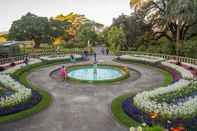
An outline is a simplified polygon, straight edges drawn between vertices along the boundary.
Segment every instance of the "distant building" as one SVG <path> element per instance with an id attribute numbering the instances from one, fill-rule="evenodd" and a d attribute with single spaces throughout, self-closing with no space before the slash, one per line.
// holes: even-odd
<path id="1" fill-rule="evenodd" d="M 5 32 L 0 32 L 0 44 L 7 41 L 6 35 L 9 33 Z"/>
<path id="2" fill-rule="evenodd" d="M 20 55 L 25 53 L 25 49 L 27 45 L 30 46 L 28 45 L 32 45 L 35 43 L 31 41 L 5 41 L 7 42 L 2 42 L 0 45 L 0 57 L 8 57 L 13 56 Z"/>

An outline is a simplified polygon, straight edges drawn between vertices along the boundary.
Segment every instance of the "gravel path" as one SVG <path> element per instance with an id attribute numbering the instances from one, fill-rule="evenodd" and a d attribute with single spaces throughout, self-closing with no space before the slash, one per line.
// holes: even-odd
<path id="1" fill-rule="evenodd" d="M 138 71 L 139 73 L 132 71 L 133 77 L 130 77 L 129 79 L 111 84 L 101 84 L 97 85 L 89 84 L 78 84 L 65 82 L 61 82 L 50 78 L 48 73 L 60 66 L 53 66 L 35 71 L 31 73 L 28 77 L 32 82 L 41 87 L 47 90 L 52 94 L 53 98 L 53 102 L 51 106 L 47 109 L 35 115 L 25 119 L 18 121 L 10 123 L 0 125 L 0 131 L 128 131 L 128 129 L 121 125 L 120 125 L 113 119 L 110 108 L 110 105 L 113 99 L 125 93 L 130 92 L 136 93 L 144 90 L 148 90 L 156 87 L 162 84 L 163 78 L 162 74 L 157 68 L 135 64 L 126 64 L 131 68 Z M 110 62 L 112 58 L 109 55 L 108 57 L 98 56 L 99 61 L 106 61 Z"/>

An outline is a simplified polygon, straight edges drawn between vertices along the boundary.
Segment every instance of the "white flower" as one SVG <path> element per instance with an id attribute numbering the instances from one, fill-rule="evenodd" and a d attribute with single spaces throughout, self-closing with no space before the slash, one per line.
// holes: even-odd
<path id="1" fill-rule="evenodd" d="M 163 102 L 159 103 L 153 99 L 155 98 L 153 97 L 158 97 L 161 95 L 171 93 L 181 89 L 187 89 L 191 90 L 197 88 L 195 83 L 194 85 L 192 85 L 196 87 L 188 86 L 191 82 L 191 81 L 186 80 L 182 79 L 177 82 L 173 84 L 166 87 L 162 87 L 154 90 L 152 91 L 147 91 L 137 94 L 134 98 L 134 104 L 140 109 L 146 112 L 156 112 L 160 114 L 160 116 L 164 117 L 168 119 L 182 118 L 185 116 L 189 116 L 191 117 L 196 115 L 197 113 L 197 96 L 193 97 L 190 97 L 190 98 L 183 102 L 179 102 L 178 104 L 170 104 Z"/>
<path id="2" fill-rule="evenodd" d="M 160 62 L 165 60 L 162 58 L 150 56 L 144 55 L 123 55 L 119 57 L 119 59 L 126 60 L 132 60 L 145 62 L 154 63 Z"/>
<path id="3" fill-rule="evenodd" d="M 16 105 L 24 102 L 29 99 L 32 95 L 32 93 L 31 89 L 29 89 L 22 85 L 16 81 L 11 77 L 10 76 L 5 74 L 1 74 L 0 77 L 0 83 L 4 85 L 6 89 L 7 87 L 8 89 L 13 91 L 14 93 L 12 95 L 3 97 L 0 97 L 0 107 L 7 107 Z"/>
<path id="4" fill-rule="evenodd" d="M 40 57 L 41 60 L 53 61 L 54 60 L 61 60 L 70 59 L 70 55 L 62 55 L 52 56 L 53 55 L 49 56 Z M 74 55 L 74 58 L 78 59 L 83 57 L 80 55 Z"/>
<path id="5" fill-rule="evenodd" d="M 194 77 L 192 73 L 184 68 L 175 64 L 170 63 L 166 62 L 162 62 L 161 64 L 165 66 L 169 67 L 179 72 L 183 78 L 193 79 Z"/>

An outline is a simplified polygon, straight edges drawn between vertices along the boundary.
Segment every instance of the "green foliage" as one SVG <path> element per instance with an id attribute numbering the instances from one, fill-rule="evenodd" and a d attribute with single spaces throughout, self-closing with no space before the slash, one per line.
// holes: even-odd
<path id="1" fill-rule="evenodd" d="M 67 42 L 60 47 L 64 48 L 83 48 L 87 47 L 87 43 L 74 41 L 69 41 Z"/>
<path id="2" fill-rule="evenodd" d="M 49 24 L 48 19 L 47 17 L 40 17 L 30 13 L 28 13 L 24 16 L 23 16 L 18 20 L 14 21 L 9 31 L 9 39 L 13 40 L 17 40 L 21 41 L 26 40 L 34 40 L 35 42 L 35 47 L 39 47 L 39 46 L 41 42 L 46 43 L 48 43 L 50 40 L 50 28 Z"/>
<path id="3" fill-rule="evenodd" d="M 197 39 L 194 38 L 194 39 L 189 40 L 185 42 L 184 42 L 183 46 L 181 50 L 183 52 L 184 56 L 193 57 L 193 58 L 197 58 Z"/>
<path id="4" fill-rule="evenodd" d="M 123 46 L 126 41 L 126 37 L 124 32 L 122 28 L 120 27 L 113 26 L 108 32 L 107 35 L 107 40 L 110 50 L 114 53 L 115 53 L 123 48 L 122 46 L 122 44 Z"/>
<path id="5" fill-rule="evenodd" d="M 176 52 L 175 48 L 175 44 L 174 44 L 166 38 L 164 37 L 162 37 L 158 40 L 145 39 L 143 35 L 141 38 L 140 36 L 137 42 L 139 43 L 136 43 L 136 46 L 138 46 L 137 50 L 139 51 L 143 51 L 153 53 L 158 53 L 169 54 L 174 55 Z"/>
<path id="6" fill-rule="evenodd" d="M 144 22 L 141 18 L 140 20 L 136 14 L 133 14 L 129 16 L 123 14 L 121 15 L 117 18 L 113 20 L 112 28 L 114 26 L 124 29 L 123 30 L 123 31 L 125 34 L 126 39 L 125 43 L 122 43 L 121 46 L 123 49 L 133 48 L 134 46 L 135 41 L 136 43 L 137 37 L 138 37 L 144 34 L 144 32 L 146 32 L 150 30 L 149 25 L 144 23 Z"/>
<path id="7" fill-rule="evenodd" d="M 146 51 L 152 53 L 161 53 L 170 54 L 174 55 L 174 54 L 191 57 L 195 57 L 196 59 L 196 46 L 195 42 L 189 40 L 193 37 L 197 35 L 197 9 L 196 11 L 197 5 L 197 1 L 195 0 L 188 0 L 190 1 L 184 0 L 150 0 L 145 4 L 141 7 L 140 5 L 139 7 L 140 9 L 135 11 L 133 14 L 138 16 L 138 20 L 139 19 L 147 21 L 145 23 L 150 25 L 150 29 L 152 29 L 153 30 L 149 31 L 154 36 L 147 39 L 146 37 L 146 33 L 141 35 L 140 37 L 138 36 L 137 40 L 135 43 L 135 45 L 139 51 Z M 152 13 L 154 9 L 156 13 Z M 132 27 L 126 26 L 130 29 Z M 129 39 L 133 39 L 132 37 Z M 141 2 L 136 2 L 139 3 Z"/>
<path id="8" fill-rule="evenodd" d="M 76 38 L 76 39 L 82 43 L 86 44 L 87 46 L 88 42 L 89 41 L 91 45 L 95 45 L 95 43 L 97 40 L 97 35 L 94 29 L 94 26 L 92 24 L 88 23 L 87 23 L 83 25 L 82 26 L 77 33 Z"/>
<path id="9" fill-rule="evenodd" d="M 50 30 L 50 36 L 54 38 L 55 37 L 60 37 L 60 36 L 64 38 L 65 41 L 69 40 L 68 39 L 68 33 L 64 31 L 70 26 L 70 23 L 66 21 L 60 21 L 52 19 L 51 18 L 49 22 Z"/>

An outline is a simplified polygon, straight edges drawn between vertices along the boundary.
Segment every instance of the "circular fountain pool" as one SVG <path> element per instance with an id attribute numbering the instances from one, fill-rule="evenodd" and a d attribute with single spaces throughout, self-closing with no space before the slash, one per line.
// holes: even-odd
<path id="1" fill-rule="evenodd" d="M 129 75 L 128 71 L 125 70 L 124 67 L 108 65 L 79 65 L 81 66 L 77 66 L 69 67 L 68 70 L 68 78 L 72 80 L 75 80 L 85 82 L 107 82 L 107 81 L 111 82 L 121 80 L 128 77 Z"/>

